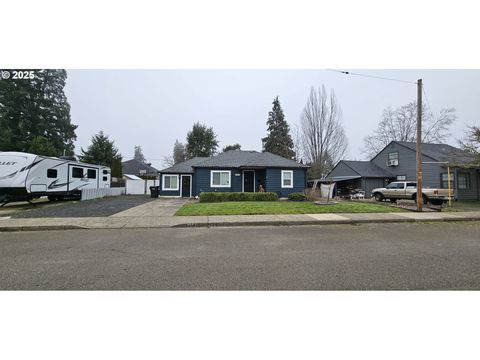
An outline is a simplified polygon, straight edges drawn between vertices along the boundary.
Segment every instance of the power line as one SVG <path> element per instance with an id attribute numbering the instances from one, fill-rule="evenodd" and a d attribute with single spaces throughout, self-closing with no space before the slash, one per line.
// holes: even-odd
<path id="1" fill-rule="evenodd" d="M 432 118 L 434 117 L 433 114 L 432 110 L 430 106 L 428 98 L 425 90 L 425 86 L 422 86 L 423 93 L 427 104 L 427 106 L 429 110 L 430 114 L 432 117 Z"/>
<path id="2" fill-rule="evenodd" d="M 415 82 L 397 79 L 389 78 L 382 77 L 373 75 L 356 73 L 351 72 L 347 71 L 336 70 L 332 69 L 327 69 L 325 70 L 341 73 L 347 75 L 352 75 L 364 77 L 372 78 L 390 81 L 400 82 L 404 83 L 413 84 L 417 85 L 417 83 Z"/>

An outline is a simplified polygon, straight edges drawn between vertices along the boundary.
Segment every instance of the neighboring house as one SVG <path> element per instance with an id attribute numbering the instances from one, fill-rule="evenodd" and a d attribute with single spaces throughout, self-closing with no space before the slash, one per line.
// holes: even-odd
<path id="1" fill-rule="evenodd" d="M 407 142 L 393 141 L 369 161 L 349 161 L 341 160 L 323 180 L 325 182 L 337 182 L 337 192 L 345 193 L 352 189 L 363 189 L 366 195 L 370 196 L 372 188 L 381 187 L 394 180 L 416 180 L 416 142 Z M 450 167 L 450 174 L 451 187 L 454 192 L 455 198 L 476 200 L 480 200 L 480 168 L 478 161 L 475 166 L 475 156 L 465 151 L 446 144 L 430 144 L 424 143 L 422 147 L 423 187 L 448 188 L 448 167 Z"/>
<path id="2" fill-rule="evenodd" d="M 128 174 L 135 175 L 141 177 L 156 177 L 158 174 L 158 170 L 153 167 L 149 164 L 144 163 L 135 159 L 132 159 L 127 161 L 122 162 L 122 174 Z"/>
<path id="3" fill-rule="evenodd" d="M 186 197 L 200 195 L 201 192 L 257 192 L 261 184 L 266 192 L 275 192 L 281 197 L 286 197 L 293 192 L 303 192 L 306 187 L 306 174 L 307 166 L 268 152 L 231 150 L 210 158 L 194 158 L 160 171 L 160 196 L 179 196 Z"/>

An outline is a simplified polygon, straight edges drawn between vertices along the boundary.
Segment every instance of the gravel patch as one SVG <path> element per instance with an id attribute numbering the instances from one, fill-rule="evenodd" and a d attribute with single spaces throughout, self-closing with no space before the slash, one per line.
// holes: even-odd
<path id="1" fill-rule="evenodd" d="M 156 199 L 146 195 L 125 195 L 121 196 L 111 197 L 84 201 L 65 201 L 57 203 L 53 203 L 39 207 L 32 207 L 28 210 L 20 211 L 11 214 L 12 218 L 32 218 L 55 217 L 97 217 L 110 216 L 114 214 L 151 201 Z"/>

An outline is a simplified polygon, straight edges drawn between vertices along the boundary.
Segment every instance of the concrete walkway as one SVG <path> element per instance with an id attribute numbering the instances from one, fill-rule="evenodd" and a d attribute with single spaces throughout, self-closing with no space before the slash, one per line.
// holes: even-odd
<path id="1" fill-rule="evenodd" d="M 190 227 L 242 226 L 272 226 L 305 225 L 350 224 L 375 223 L 422 222 L 449 221 L 480 221 L 480 211 L 472 212 L 438 213 L 366 213 L 344 214 L 316 214 L 294 215 L 242 215 L 220 216 L 190 216 L 186 217 L 160 216 L 146 216 L 140 209 L 138 212 L 139 216 L 120 216 L 81 218 L 15 218 L 0 218 L 0 231 L 24 231 L 47 230 L 82 229 L 118 229 L 141 228 Z"/>

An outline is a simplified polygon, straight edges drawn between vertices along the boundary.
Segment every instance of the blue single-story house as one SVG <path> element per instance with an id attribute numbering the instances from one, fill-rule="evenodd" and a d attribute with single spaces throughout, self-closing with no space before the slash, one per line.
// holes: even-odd
<path id="1" fill-rule="evenodd" d="M 307 188 L 306 177 L 306 171 L 310 167 L 268 152 L 231 150 L 210 158 L 196 157 L 168 168 L 159 171 L 160 179 L 159 196 L 186 197 L 198 196 L 203 192 L 257 192 L 261 186 L 268 192 L 275 192 L 281 197 L 285 197 L 294 192 L 302 192 Z"/>

